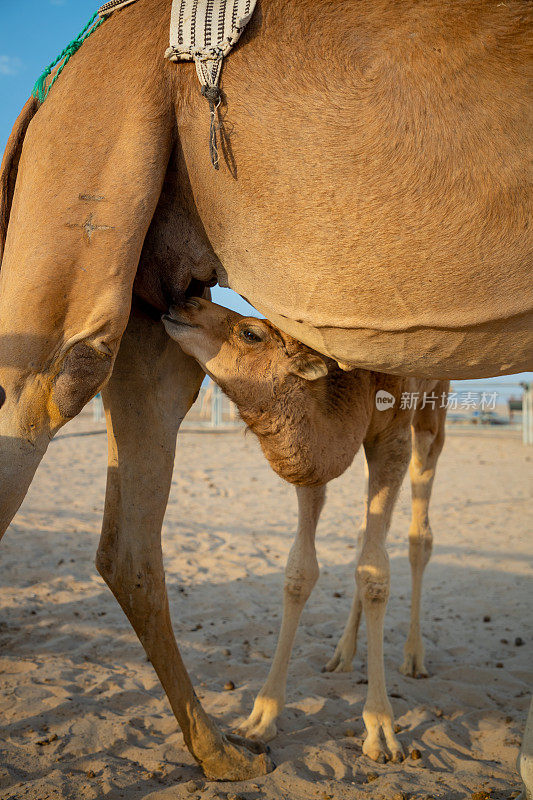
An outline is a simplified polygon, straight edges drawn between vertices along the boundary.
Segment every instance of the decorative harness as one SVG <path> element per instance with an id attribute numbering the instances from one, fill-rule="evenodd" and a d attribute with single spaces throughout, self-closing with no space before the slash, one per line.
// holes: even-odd
<path id="1" fill-rule="evenodd" d="M 201 88 L 201 93 L 209 103 L 210 121 L 209 147 L 212 165 L 216 169 L 220 168 L 217 141 L 217 115 L 221 100 L 219 84 L 223 60 L 237 41 L 252 15 L 257 0 L 172 0 L 170 35 L 170 45 L 164 56 L 172 61 L 194 61 Z M 43 72 L 34 86 L 33 95 L 43 103 L 55 82 L 70 59 L 88 37 L 114 12 L 138 0 L 111 0 L 100 7 L 77 37 L 70 42 L 59 55 Z M 59 63 L 52 79 L 47 83 L 48 77 Z"/>

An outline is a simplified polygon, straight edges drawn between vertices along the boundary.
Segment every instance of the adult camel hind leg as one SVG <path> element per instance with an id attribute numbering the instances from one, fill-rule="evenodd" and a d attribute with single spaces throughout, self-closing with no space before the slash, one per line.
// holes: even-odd
<path id="1" fill-rule="evenodd" d="M 252 712 L 239 730 L 245 735 L 269 741 L 277 735 L 276 720 L 284 707 L 288 668 L 294 640 L 302 611 L 319 576 L 319 570 L 315 548 L 315 535 L 319 517 L 325 500 L 326 486 L 306 487 L 297 487 L 298 507 L 298 527 L 296 536 L 288 558 L 285 574 L 283 617 L 274 658 L 266 681 L 256 698 Z"/>
<path id="2" fill-rule="evenodd" d="M 411 566 L 412 586 L 410 628 L 404 648 L 404 663 L 399 669 L 404 675 L 423 678 L 429 676 L 424 662 L 425 650 L 422 640 L 420 622 L 422 583 L 424 570 L 431 556 L 433 537 L 429 521 L 429 506 L 437 462 L 444 444 L 445 430 L 446 406 L 442 407 L 441 398 L 447 394 L 449 387 L 449 382 L 439 382 L 427 389 L 438 398 L 433 409 L 429 404 L 415 412 L 412 424 L 412 456 L 409 468 L 412 494 L 412 516 L 409 532 L 409 557 Z"/>
<path id="3" fill-rule="evenodd" d="M 248 743 L 238 737 L 224 736 L 206 714 L 195 693 L 179 652 L 171 625 L 161 549 L 161 527 L 170 489 L 177 431 L 181 422 L 197 395 L 204 374 L 196 362 L 184 355 L 178 345 L 166 336 L 162 324 L 134 311 L 122 340 L 112 376 L 102 393 L 106 410 L 109 441 L 109 464 L 103 528 L 96 563 L 99 571 L 124 610 L 158 675 L 183 733 L 186 744 L 209 778 L 239 780 L 266 773 L 269 769 L 269 760 L 258 743 Z"/>

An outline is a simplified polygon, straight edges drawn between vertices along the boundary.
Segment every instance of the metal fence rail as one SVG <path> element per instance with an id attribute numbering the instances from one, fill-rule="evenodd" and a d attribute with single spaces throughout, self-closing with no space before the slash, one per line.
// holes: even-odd
<path id="1" fill-rule="evenodd" d="M 492 405 L 489 404 L 490 413 L 484 416 L 477 411 L 477 418 L 464 421 L 475 421 L 488 424 L 506 424 L 514 428 L 521 429 L 523 445 L 533 445 L 533 384 L 528 382 L 508 382 L 502 381 L 477 383 L 473 381 L 463 381 L 458 383 L 452 383 L 450 390 L 460 396 L 468 396 L 488 399 L 494 394 L 495 400 Z M 489 417 L 492 412 L 493 420 Z"/>
<path id="2" fill-rule="evenodd" d="M 474 423 L 482 425 L 499 424 L 508 426 L 516 431 L 521 428 L 523 445 L 533 445 L 533 383 L 477 383 L 470 381 L 452 384 L 448 398 L 448 423 L 458 430 L 475 429 Z M 183 424 L 185 428 L 197 427 L 205 429 L 230 430 L 242 424 L 236 407 L 212 380 L 205 385 L 201 387 L 198 398 L 187 415 Z M 103 405 L 99 394 L 92 401 L 93 421 L 100 423 L 104 421 Z M 455 400 L 450 403 L 450 398 L 455 395 Z"/>
<path id="3" fill-rule="evenodd" d="M 212 380 L 206 385 L 201 387 L 198 398 L 188 413 L 184 421 L 184 426 L 189 425 L 220 429 L 231 428 L 240 423 L 240 418 L 236 406 L 224 395 L 219 387 Z"/>
<path id="4" fill-rule="evenodd" d="M 525 445 L 533 445 L 533 384 L 525 384 L 522 399 L 522 440 Z"/>

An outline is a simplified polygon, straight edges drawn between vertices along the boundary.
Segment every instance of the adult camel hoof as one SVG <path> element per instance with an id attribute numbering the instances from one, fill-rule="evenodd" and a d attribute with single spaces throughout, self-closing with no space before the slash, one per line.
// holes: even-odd
<path id="1" fill-rule="evenodd" d="M 261 742 L 248 740 L 233 734 L 227 734 L 222 737 L 221 746 L 214 751 L 212 755 L 202 760 L 201 766 L 206 777 L 211 780 L 217 780 L 238 781 L 252 779 L 269 773 L 275 768 L 267 753 L 267 747 Z"/>

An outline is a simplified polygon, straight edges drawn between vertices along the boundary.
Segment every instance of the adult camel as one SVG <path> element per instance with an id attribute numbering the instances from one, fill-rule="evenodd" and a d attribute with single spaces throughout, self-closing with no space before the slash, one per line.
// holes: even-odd
<path id="1" fill-rule="evenodd" d="M 160 531 L 170 485 L 177 429 L 198 391 L 203 373 L 165 334 L 158 315 L 215 280 L 240 292 L 282 329 L 340 362 L 381 371 L 438 378 L 478 377 L 527 369 L 531 346 L 531 295 L 528 268 L 528 40 L 532 10 L 528 0 L 448 3 L 383 0 L 262 0 L 223 71 L 221 119 L 224 157 L 217 173 L 208 156 L 209 115 L 192 64 L 176 66 L 162 58 L 168 43 L 170 0 L 140 0 L 113 14 L 71 59 L 42 106 L 30 99 L 15 125 L 1 167 L 0 382 L 7 396 L 0 414 L 1 448 L 0 527 L 3 532 L 19 507 L 52 435 L 103 388 L 109 430 L 109 464 L 106 503 L 97 567 L 128 616 L 165 689 L 189 748 L 208 776 L 237 779 L 266 772 L 269 758 L 243 741 L 223 735 L 200 706 L 181 659 L 171 627 L 162 563 Z M 389 565 L 384 553 L 375 580 L 381 583 Z"/>

